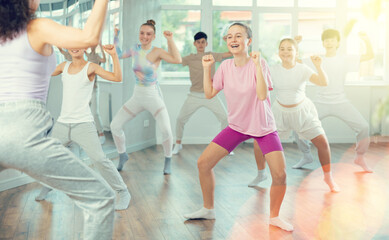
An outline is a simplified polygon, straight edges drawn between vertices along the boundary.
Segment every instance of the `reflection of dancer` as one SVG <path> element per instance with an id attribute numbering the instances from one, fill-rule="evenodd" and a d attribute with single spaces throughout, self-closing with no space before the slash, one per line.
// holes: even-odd
<path id="1" fill-rule="evenodd" d="M 90 103 L 90 107 L 93 115 L 94 121 L 96 125 L 97 130 L 101 145 L 102 144 L 104 144 L 105 140 L 103 125 L 100 114 L 99 109 L 99 92 L 100 94 L 99 88 L 99 84 L 97 80 L 97 75 L 96 78 L 94 82 L 94 86 Z M 101 51 L 102 53 L 102 57 L 98 56 L 100 55 L 96 53 L 96 46 L 92 47 L 91 48 L 91 53 L 85 52 L 88 61 L 99 65 L 106 62 L 106 57 L 103 50 Z M 102 49 L 101 43 L 100 45 L 99 43 L 100 49 Z"/>
<path id="2" fill-rule="evenodd" d="M 157 69 L 161 61 L 164 60 L 169 63 L 181 63 L 181 57 L 173 39 L 173 33 L 165 30 L 164 35 L 168 43 L 168 51 L 152 46 L 152 42 L 155 38 L 155 21 L 149 20 L 140 26 L 139 39 L 141 43 L 122 53 L 117 46 L 120 58 L 126 58 L 132 56 L 133 60 L 132 66 L 136 76 L 136 84 L 133 95 L 122 107 L 115 116 L 111 124 L 111 129 L 115 144 L 119 154 L 119 161 L 118 170 L 121 171 L 124 163 L 128 160 L 128 155 L 126 152 L 126 146 L 125 135 L 123 129 L 124 124 L 134 118 L 141 112 L 145 110 L 149 111 L 154 117 L 159 128 L 162 132 L 162 142 L 165 158 L 164 174 L 171 174 L 171 162 L 173 139 L 171 131 L 169 116 L 157 81 Z M 117 29 L 115 32 L 115 45 L 118 45 Z"/>
<path id="3" fill-rule="evenodd" d="M 64 50 L 62 49 L 63 48 L 57 47 L 60 52 L 64 57 L 66 61 L 72 61 L 72 57 L 68 50 Z"/>
<path id="4" fill-rule="evenodd" d="M 347 73 L 353 71 L 358 71 L 359 63 L 365 61 L 372 59 L 374 55 L 370 41 L 366 34 L 360 34 L 361 39 L 364 41 L 366 48 L 365 54 L 360 56 L 340 55 L 336 53 L 340 42 L 340 35 L 338 31 L 333 29 L 327 29 L 322 34 L 322 40 L 326 53 L 323 59 L 322 67 L 328 76 L 329 82 L 328 86 L 322 88 L 318 93 L 316 102 L 315 102 L 320 120 L 330 116 L 336 117 L 342 120 L 355 131 L 357 140 L 356 147 L 356 153 L 354 163 L 360 166 L 367 172 L 372 172 L 372 169 L 368 167 L 364 159 L 364 155 L 368 148 L 370 143 L 369 134 L 369 126 L 367 122 L 354 106 L 350 102 L 346 97 L 344 91 L 344 83 Z M 312 162 L 312 157 L 310 153 L 310 146 L 305 142 L 297 138 L 298 145 L 300 149 L 304 154 L 304 158 L 293 167 L 299 168 L 308 163 Z M 306 63 L 311 65 L 311 62 Z"/>
<path id="5" fill-rule="evenodd" d="M 275 89 L 277 93 L 277 98 L 272 107 L 278 131 L 281 138 L 288 138 L 292 129 L 303 138 L 310 141 L 317 147 L 319 159 L 324 173 L 324 180 L 333 192 L 338 192 L 339 188 L 332 178 L 331 169 L 331 157 L 330 148 L 324 131 L 318 118 L 316 109 L 314 105 L 305 95 L 305 88 L 308 80 L 314 84 L 320 86 L 325 86 L 328 84 L 327 77 L 321 67 L 321 58 L 317 56 L 312 56 L 311 59 L 318 73 L 318 75 L 304 64 L 296 63 L 297 49 L 297 43 L 292 39 L 286 38 L 281 41 L 279 47 L 279 56 L 283 63 L 271 67 L 271 74 Z"/>
<path id="6" fill-rule="evenodd" d="M 105 16 L 107 5 L 107 0 L 96 0 L 90 15 L 83 30 L 63 26 L 49 19 L 36 19 L 33 15 L 39 5 L 39 1 L 1 1 L 0 14 L 2 21 L 0 21 L 0 97 L 0 170 L 11 168 L 24 172 L 38 181 L 52 188 L 63 191 L 82 209 L 84 217 L 84 239 L 112 239 L 114 211 L 114 192 L 102 177 L 80 161 L 56 139 L 47 136 L 53 126 L 52 118 L 45 106 L 49 84 L 50 75 L 55 68 L 55 58 L 52 45 L 56 45 L 64 48 L 86 48 L 98 42 Z"/>
<path id="7" fill-rule="evenodd" d="M 285 162 L 281 144 L 277 133 L 274 119 L 270 108 L 269 89 L 271 89 L 271 80 L 266 61 L 260 57 L 260 52 L 251 52 L 251 59 L 247 52 L 252 40 L 251 28 L 239 23 L 235 23 L 230 26 L 227 36 L 227 44 L 229 51 L 233 54 L 234 59 L 224 60 L 217 71 L 212 81 L 211 78 L 211 68 L 215 61 L 212 55 L 203 56 L 204 78 L 204 91 L 207 98 L 211 98 L 215 96 L 223 89 L 227 100 L 229 125 L 209 144 L 200 157 L 198 161 L 199 175 L 204 204 L 203 208 L 193 213 L 183 216 L 189 219 L 215 219 L 214 202 L 215 179 L 213 169 L 218 162 L 239 144 L 247 139 L 254 138 L 259 145 L 271 170 L 273 180 L 270 195 L 270 224 L 292 232 L 293 226 L 279 218 L 279 212 L 286 190 L 286 181 Z"/>
<path id="8" fill-rule="evenodd" d="M 73 142 L 77 143 L 86 153 L 104 178 L 118 194 L 118 199 L 115 204 L 115 209 L 120 210 L 127 209 L 131 198 L 126 186 L 111 160 L 107 159 L 99 142 L 89 104 L 96 75 L 101 77 L 110 81 L 119 82 L 122 80 L 122 76 L 118 57 L 113 45 L 106 45 L 103 49 L 112 56 L 114 68 L 114 73 L 106 71 L 97 64 L 91 63 L 84 60 L 85 49 L 70 49 L 69 51 L 72 57 L 72 62 L 64 62 L 58 65 L 52 76 L 56 76 L 62 73 L 63 95 L 61 113 L 52 131 L 52 137 L 60 140 L 65 146 L 69 146 Z M 47 194 L 51 189 L 45 186 L 36 198 L 39 201 L 45 199 Z"/>
<path id="9" fill-rule="evenodd" d="M 224 129 L 228 125 L 226 112 L 225 108 L 218 97 L 210 99 L 206 99 L 204 95 L 203 82 L 203 69 L 201 60 L 204 55 L 212 54 L 216 62 L 221 62 L 223 58 L 232 57 L 231 53 L 227 52 L 223 53 L 205 52 L 205 49 L 208 44 L 207 41 L 207 35 L 202 32 L 197 32 L 194 37 L 194 46 L 196 47 L 197 53 L 195 54 L 191 54 L 182 58 L 182 66 L 189 66 L 190 78 L 192 84 L 190 92 L 181 109 L 177 119 L 176 128 L 176 143 L 172 154 L 177 154 L 182 149 L 182 145 L 181 141 L 183 136 L 184 127 L 191 117 L 199 108 L 204 107 L 212 111 L 221 124 L 221 129 Z M 214 65 L 211 70 L 211 75 L 213 76 L 215 70 Z"/>

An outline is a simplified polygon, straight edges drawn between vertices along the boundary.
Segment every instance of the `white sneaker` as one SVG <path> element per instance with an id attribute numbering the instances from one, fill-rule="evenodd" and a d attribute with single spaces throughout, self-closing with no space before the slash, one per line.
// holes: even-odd
<path id="1" fill-rule="evenodd" d="M 232 151 L 227 155 L 232 156 L 234 155 L 234 152 Z"/>
<path id="2" fill-rule="evenodd" d="M 117 192 L 118 194 L 117 198 L 116 196 L 115 206 L 115 210 L 124 210 L 128 208 L 131 198 L 131 196 L 128 190 L 126 189 L 127 190 L 122 190 Z"/>
<path id="3" fill-rule="evenodd" d="M 181 151 L 183 147 L 182 148 L 182 144 L 178 144 L 176 143 L 172 151 L 172 155 L 173 153 L 174 155 L 179 153 L 180 149 Z"/>

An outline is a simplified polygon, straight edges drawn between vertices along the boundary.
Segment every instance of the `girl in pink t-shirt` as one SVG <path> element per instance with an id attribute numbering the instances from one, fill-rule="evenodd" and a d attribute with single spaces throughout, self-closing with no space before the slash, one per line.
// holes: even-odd
<path id="1" fill-rule="evenodd" d="M 271 170 L 273 180 L 270 197 L 270 224 L 292 232 L 293 226 L 279 218 L 279 212 L 286 190 L 286 181 L 285 160 L 282 147 L 277 133 L 274 119 L 270 105 L 269 92 L 271 85 L 270 73 L 265 60 L 261 59 L 259 52 L 252 52 L 250 57 L 248 53 L 248 49 L 252 41 L 251 29 L 244 24 L 234 23 L 229 27 L 227 38 L 227 47 L 235 58 L 223 61 L 211 81 L 211 66 L 215 63 L 212 55 L 203 56 L 204 79 L 204 88 L 205 96 L 209 99 L 217 95 L 219 91 L 224 90 L 228 108 L 228 120 L 229 124 L 207 147 L 198 160 L 199 175 L 203 195 L 204 207 L 198 211 L 184 216 L 189 219 L 215 219 L 214 198 L 215 180 L 213 168 L 217 163 L 243 141 L 252 138 L 256 140 Z"/>

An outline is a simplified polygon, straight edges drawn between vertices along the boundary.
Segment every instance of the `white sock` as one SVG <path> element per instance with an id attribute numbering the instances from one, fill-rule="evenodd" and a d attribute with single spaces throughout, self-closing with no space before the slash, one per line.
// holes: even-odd
<path id="1" fill-rule="evenodd" d="M 122 190 L 117 192 L 118 194 L 116 198 L 115 205 L 115 210 L 124 210 L 128 208 L 131 198 L 131 196 L 128 190 L 126 189 L 127 190 Z"/>
<path id="2" fill-rule="evenodd" d="M 357 154 L 354 160 L 354 163 L 358 165 L 363 168 L 364 171 L 370 173 L 374 172 L 373 171 L 372 169 L 368 167 L 364 159 L 363 155 L 359 155 Z"/>
<path id="3" fill-rule="evenodd" d="M 258 173 L 256 177 L 253 181 L 248 184 L 249 187 L 254 187 L 256 186 L 261 182 L 267 179 L 267 175 L 265 169 L 261 170 L 258 170 Z"/>
<path id="4" fill-rule="evenodd" d="M 191 219 L 215 219 L 215 213 L 214 209 L 208 209 L 204 207 L 201 208 L 201 209 L 195 212 L 189 214 L 185 214 L 184 217 L 184 218 Z"/>
<path id="5" fill-rule="evenodd" d="M 179 153 L 179 151 L 183 148 L 182 145 L 183 144 L 178 144 L 176 143 L 172 151 L 172 155 L 173 153 L 174 155 Z"/>
<path id="6" fill-rule="evenodd" d="M 294 168 L 300 168 L 305 165 L 313 162 L 313 158 L 311 154 L 312 153 L 304 153 L 304 155 L 300 160 L 300 161 L 293 166 L 291 167 Z"/>
<path id="7" fill-rule="evenodd" d="M 43 187 L 40 192 L 38 196 L 35 197 L 36 202 L 37 201 L 41 201 L 44 200 L 47 196 L 47 195 L 52 189 L 47 187 Z"/>
<path id="8" fill-rule="evenodd" d="M 280 228 L 286 231 L 293 231 L 294 229 L 292 225 L 284 221 L 277 216 L 278 217 L 270 218 L 269 224 Z"/>
<path id="9" fill-rule="evenodd" d="M 328 185 L 329 186 L 331 191 L 334 192 L 340 192 L 340 188 L 335 182 L 333 179 L 331 171 L 327 172 L 324 172 L 324 180 Z"/>
<path id="10" fill-rule="evenodd" d="M 171 173 L 171 157 L 165 157 L 164 170 L 163 169 L 164 175 L 170 175 Z"/>

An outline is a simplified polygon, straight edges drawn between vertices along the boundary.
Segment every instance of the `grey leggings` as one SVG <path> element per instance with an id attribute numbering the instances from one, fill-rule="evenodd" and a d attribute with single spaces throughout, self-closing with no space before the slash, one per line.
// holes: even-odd
<path id="1" fill-rule="evenodd" d="M 49 113 L 45 108 L 45 104 L 36 100 L 25 100 L 5 103 L 0 103 L 0 171 L 9 168 L 15 169 L 23 172 L 40 182 L 52 188 L 62 191 L 74 200 L 75 204 L 83 210 L 84 218 L 84 239 L 96 239 L 107 240 L 112 238 L 114 211 L 114 203 L 115 193 L 105 180 L 78 159 L 56 139 L 47 136 L 53 125 L 53 121 Z"/>

